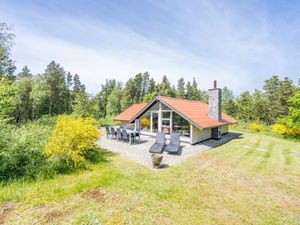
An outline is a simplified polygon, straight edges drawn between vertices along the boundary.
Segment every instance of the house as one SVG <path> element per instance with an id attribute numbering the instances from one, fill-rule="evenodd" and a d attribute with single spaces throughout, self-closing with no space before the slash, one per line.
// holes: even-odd
<path id="1" fill-rule="evenodd" d="M 155 135 L 156 132 L 165 132 L 167 135 L 173 132 L 179 133 L 181 140 L 193 144 L 209 139 L 220 139 L 222 135 L 228 133 L 229 125 L 237 123 L 237 121 L 231 117 L 223 113 L 222 112 L 222 106 L 221 89 L 216 87 L 216 81 L 214 81 L 214 88 L 208 90 L 209 100 L 208 104 L 202 102 L 168 97 L 158 96 L 151 102 L 147 104 L 143 103 L 139 104 L 135 104 L 131 106 L 126 110 L 115 117 L 115 120 L 119 121 L 123 124 L 132 124 L 137 129 L 141 130 L 142 134 Z"/>

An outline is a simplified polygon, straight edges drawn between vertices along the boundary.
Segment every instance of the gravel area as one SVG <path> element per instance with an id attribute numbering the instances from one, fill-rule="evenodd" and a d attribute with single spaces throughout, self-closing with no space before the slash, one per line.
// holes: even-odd
<path id="1" fill-rule="evenodd" d="M 134 161 L 150 168 L 152 168 L 151 155 L 149 152 L 151 145 L 155 142 L 155 138 L 153 137 L 142 135 L 141 138 L 141 143 L 130 144 L 119 141 L 107 139 L 105 134 L 103 137 L 99 140 L 98 144 L 103 148 L 107 149 L 124 157 Z M 191 145 L 186 143 L 181 143 L 182 148 L 178 155 L 170 154 L 163 152 L 163 158 L 161 168 L 163 168 L 179 163 L 188 158 L 202 151 L 207 150 L 225 143 L 226 142 L 239 136 L 241 134 L 233 133 L 229 133 L 222 136 L 221 140 L 208 140 L 195 145 Z"/>

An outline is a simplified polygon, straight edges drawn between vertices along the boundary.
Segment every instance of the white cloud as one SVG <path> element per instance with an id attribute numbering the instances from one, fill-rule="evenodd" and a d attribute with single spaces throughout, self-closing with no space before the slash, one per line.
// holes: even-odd
<path id="1" fill-rule="evenodd" d="M 114 78 L 124 82 L 130 77 L 139 72 L 147 71 L 159 81 L 163 75 L 167 75 L 174 84 L 182 76 L 187 80 L 191 80 L 195 76 L 201 88 L 206 89 L 210 87 L 213 79 L 217 79 L 220 86 L 227 86 L 237 93 L 242 91 L 261 87 L 263 80 L 274 74 L 293 72 L 298 68 L 296 57 L 298 53 L 292 52 L 283 45 L 279 45 L 273 42 L 270 25 L 265 16 L 264 10 L 257 11 L 255 21 L 248 15 L 253 12 L 239 9 L 231 5 L 226 6 L 206 1 L 182 4 L 174 1 L 168 2 L 155 1 L 154 4 L 162 15 L 168 15 L 172 21 L 154 21 L 169 28 L 164 32 L 146 37 L 137 30 L 119 20 L 119 23 L 109 23 L 96 19 L 84 19 L 79 16 L 75 18 L 63 14 L 59 16 L 50 18 L 44 18 L 42 13 L 35 13 L 27 10 L 25 15 L 33 15 L 34 20 L 20 17 L 22 10 L 15 14 L 7 13 L 2 14 L 14 24 L 17 36 L 16 45 L 13 50 L 13 55 L 19 69 L 27 64 L 34 73 L 42 73 L 51 60 L 57 61 L 68 71 L 79 74 L 90 92 L 95 93 L 99 91 L 101 83 L 108 79 Z"/>
<path id="2" fill-rule="evenodd" d="M 101 40 L 99 46 L 89 47 L 75 43 L 65 41 L 57 38 L 53 38 L 23 31 L 22 29 L 17 29 L 17 34 L 16 45 L 13 51 L 13 55 L 19 70 L 23 65 L 28 65 L 34 73 L 42 73 L 50 61 L 54 60 L 58 62 L 68 71 L 79 74 L 89 90 L 93 93 L 99 92 L 100 84 L 107 79 L 115 78 L 124 82 L 133 75 L 139 72 L 149 71 L 158 81 L 163 75 L 167 75 L 174 84 L 181 76 L 191 80 L 194 75 L 202 88 L 206 88 L 210 87 L 213 79 L 218 78 L 223 85 L 230 85 L 225 81 L 230 76 L 234 76 L 229 68 L 220 68 L 216 65 L 212 65 L 199 57 L 177 49 L 169 49 L 162 46 L 125 28 L 116 30 L 111 29 L 107 30 L 99 25 L 95 25 L 83 24 L 78 22 L 74 25 L 82 28 L 81 32 L 85 32 L 88 36 L 94 32 L 95 37 L 100 36 L 111 46 L 104 46 Z"/>

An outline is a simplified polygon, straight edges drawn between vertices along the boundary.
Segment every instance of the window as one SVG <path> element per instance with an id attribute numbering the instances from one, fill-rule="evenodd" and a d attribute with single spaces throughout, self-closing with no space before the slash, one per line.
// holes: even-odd
<path id="1" fill-rule="evenodd" d="M 162 112 L 162 118 L 165 119 L 170 119 L 171 113 L 172 112 Z"/>
<path id="2" fill-rule="evenodd" d="M 162 120 L 162 126 L 168 126 L 169 128 L 170 124 L 170 120 Z"/>
<path id="3" fill-rule="evenodd" d="M 170 110 L 170 108 L 169 108 L 163 104 L 161 104 L 162 111 L 163 110 Z"/>

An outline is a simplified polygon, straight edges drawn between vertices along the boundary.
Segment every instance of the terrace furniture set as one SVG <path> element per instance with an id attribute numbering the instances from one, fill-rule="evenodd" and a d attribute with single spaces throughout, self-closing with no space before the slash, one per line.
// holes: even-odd
<path id="1" fill-rule="evenodd" d="M 140 131 L 136 130 L 129 129 L 125 127 L 121 126 L 119 128 L 111 127 L 106 127 L 106 134 L 107 138 L 112 139 L 114 139 L 118 141 L 128 142 L 128 143 L 132 144 L 136 142 L 137 139 L 140 144 Z"/>

